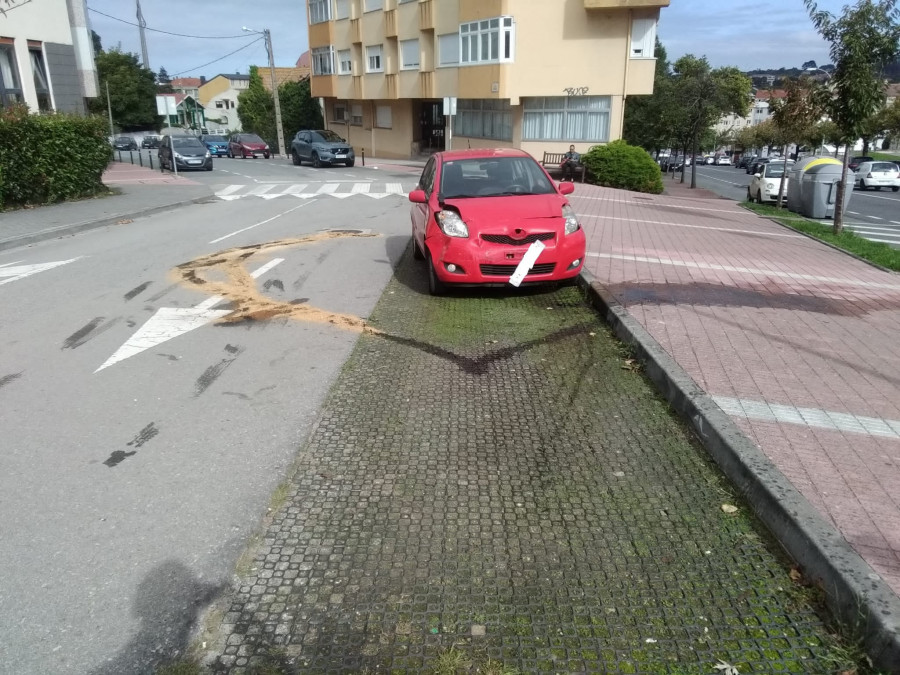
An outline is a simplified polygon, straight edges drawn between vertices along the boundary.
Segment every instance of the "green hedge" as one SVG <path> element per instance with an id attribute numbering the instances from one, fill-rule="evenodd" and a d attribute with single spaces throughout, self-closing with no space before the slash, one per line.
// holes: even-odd
<path id="1" fill-rule="evenodd" d="M 95 117 L 84 117 L 65 114 L 29 114 L 26 106 L 18 106 L 0 111 L 0 207 L 44 204 L 91 196 L 107 190 L 100 179 L 112 156 L 105 119 Z"/>
<path id="2" fill-rule="evenodd" d="M 586 166 L 590 179 L 599 185 L 647 193 L 659 194 L 663 192 L 663 184 L 659 166 L 644 149 L 627 144 L 624 140 L 618 140 L 605 145 L 595 147 L 581 157 L 581 161 Z"/>

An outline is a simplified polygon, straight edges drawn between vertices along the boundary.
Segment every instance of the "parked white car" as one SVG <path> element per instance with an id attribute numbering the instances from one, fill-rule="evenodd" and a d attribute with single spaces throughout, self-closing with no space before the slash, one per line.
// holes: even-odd
<path id="1" fill-rule="evenodd" d="M 720 155 L 714 159 L 714 164 L 722 166 L 731 166 L 732 164 L 731 159 L 729 155 Z"/>
<path id="2" fill-rule="evenodd" d="M 882 187 L 889 188 L 896 192 L 900 190 L 900 170 L 895 163 L 883 161 L 867 161 L 862 163 L 857 167 L 854 178 L 855 187 L 864 190 L 872 188 L 880 191 Z"/>
<path id="3" fill-rule="evenodd" d="M 758 171 L 754 175 L 748 188 L 748 201 L 761 203 L 765 201 L 777 201 L 782 177 L 784 173 L 784 161 L 780 161 L 758 165 Z M 786 199 L 788 188 L 788 182 L 786 176 L 783 195 Z M 793 163 L 789 161 L 787 167 L 788 171 L 792 169 Z"/>

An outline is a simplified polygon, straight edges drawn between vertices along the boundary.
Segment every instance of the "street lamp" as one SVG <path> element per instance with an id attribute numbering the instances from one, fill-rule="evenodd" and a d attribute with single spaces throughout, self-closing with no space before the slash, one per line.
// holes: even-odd
<path id="1" fill-rule="evenodd" d="M 256 31 L 245 26 L 241 29 L 246 32 L 260 34 L 264 36 L 268 55 L 276 118 L 276 130 L 278 146 L 278 156 L 283 158 L 285 146 L 279 95 L 276 77 L 273 51 L 270 30 Z"/>

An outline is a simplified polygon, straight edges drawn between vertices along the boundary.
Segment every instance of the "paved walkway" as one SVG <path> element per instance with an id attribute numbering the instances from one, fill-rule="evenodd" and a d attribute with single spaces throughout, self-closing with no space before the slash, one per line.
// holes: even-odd
<path id="1" fill-rule="evenodd" d="M 190 179 L 129 164 L 114 162 L 103 175 L 103 184 L 116 189 L 118 194 L 33 208 L 7 211 L 0 214 L 0 250 L 15 247 L 122 221 L 185 204 L 211 196 L 211 190 L 206 186 Z"/>
<path id="2" fill-rule="evenodd" d="M 900 275 L 882 271 L 744 210 L 733 202 L 665 180 L 667 196 L 642 195 L 592 186 L 578 186 L 572 200 L 588 233 L 588 269 L 738 425 L 897 593 L 900 589 Z"/>

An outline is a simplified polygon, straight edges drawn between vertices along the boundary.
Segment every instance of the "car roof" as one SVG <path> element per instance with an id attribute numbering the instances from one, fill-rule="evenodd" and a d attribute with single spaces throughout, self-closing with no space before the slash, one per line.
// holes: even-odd
<path id="1" fill-rule="evenodd" d="M 533 158 L 529 153 L 515 148 L 499 148 L 489 149 L 482 148 L 478 149 L 452 150 L 436 153 L 442 161 L 450 161 L 466 159 L 487 159 L 509 157 L 522 157 Z"/>

